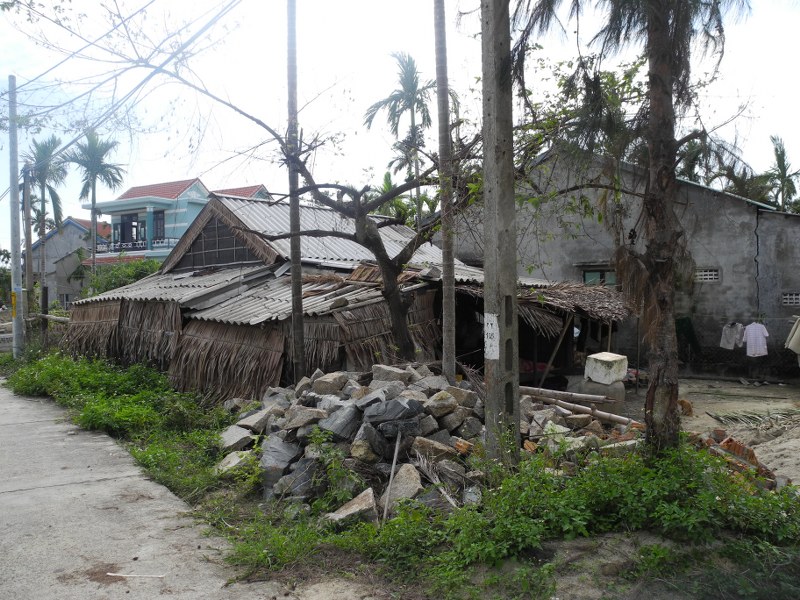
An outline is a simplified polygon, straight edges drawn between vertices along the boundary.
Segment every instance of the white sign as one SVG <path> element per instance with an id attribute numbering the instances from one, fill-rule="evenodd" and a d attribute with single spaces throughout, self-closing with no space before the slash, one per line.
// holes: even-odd
<path id="1" fill-rule="evenodd" d="M 485 359 L 492 360 L 500 360 L 500 337 L 498 320 L 499 315 L 495 314 L 487 313 L 484 316 L 484 343 L 485 347 L 484 352 Z"/>

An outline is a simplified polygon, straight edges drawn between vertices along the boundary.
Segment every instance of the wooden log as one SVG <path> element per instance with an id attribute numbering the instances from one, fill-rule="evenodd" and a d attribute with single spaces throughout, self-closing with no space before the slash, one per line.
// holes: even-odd
<path id="1" fill-rule="evenodd" d="M 637 421 L 615 414 L 602 411 L 589 407 L 552 398 L 545 396 L 530 394 L 534 400 L 557 406 L 568 410 L 577 413 L 589 414 L 600 421 L 626 425 L 636 429 L 643 429 L 644 425 Z"/>
<path id="2" fill-rule="evenodd" d="M 63 317 L 52 315 L 47 314 L 31 313 L 30 318 L 38 318 L 55 322 L 69 324 L 70 322 L 70 317 Z"/>
<path id="3" fill-rule="evenodd" d="M 599 404 L 616 402 L 617 401 L 606 396 L 554 390 L 543 388 L 520 386 L 520 393 L 535 396 L 544 396 L 560 400 L 581 404 Z"/>

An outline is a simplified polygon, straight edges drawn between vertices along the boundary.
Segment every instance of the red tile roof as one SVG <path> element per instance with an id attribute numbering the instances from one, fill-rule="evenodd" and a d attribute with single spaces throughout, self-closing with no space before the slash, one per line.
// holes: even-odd
<path id="1" fill-rule="evenodd" d="M 97 232 L 98 236 L 105 238 L 110 238 L 112 230 L 111 224 L 103 221 L 98 221 L 97 226 Z M 91 231 L 91 219 L 84 219 L 74 218 L 70 217 L 72 220 L 86 228 L 87 230 Z"/>
<path id="2" fill-rule="evenodd" d="M 266 187 L 262 184 L 257 185 L 219 190 L 214 190 L 212 193 L 219 195 L 236 196 L 238 197 L 249 198 L 255 197 L 258 192 L 263 192 L 268 195 Z"/>
<path id="3" fill-rule="evenodd" d="M 133 187 L 129 189 L 118 198 L 118 200 L 147 197 L 153 197 L 169 199 L 176 199 L 193 184 L 200 181 L 197 177 L 193 179 L 140 186 Z"/>

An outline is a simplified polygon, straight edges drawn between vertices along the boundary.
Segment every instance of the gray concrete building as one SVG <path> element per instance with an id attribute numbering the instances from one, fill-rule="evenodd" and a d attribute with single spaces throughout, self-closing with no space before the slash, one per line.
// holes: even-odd
<path id="1" fill-rule="evenodd" d="M 687 262 L 686 277 L 675 298 L 681 360 L 687 370 L 710 371 L 754 377 L 798 373 L 797 356 L 783 347 L 793 321 L 792 316 L 800 314 L 800 215 L 779 212 L 775 208 L 682 179 L 676 213 L 685 231 L 683 240 L 693 262 Z M 615 165 L 596 158 L 587 164 L 553 154 L 543 156 L 531 170 L 527 184 L 517 189 L 518 273 L 551 281 L 579 281 L 613 286 L 618 284 L 615 260 L 617 246 L 631 243 L 637 251 L 644 251 L 640 217 L 647 179 L 644 171 L 631 165 Z M 724 349 L 719 346 L 723 325 L 736 321 L 745 325 L 760 319 L 769 331 L 767 358 L 748 359 L 745 348 Z M 479 267 L 483 256 L 482 208 L 479 202 L 459 217 L 456 254 L 461 260 Z M 612 335 L 611 348 L 632 357 L 647 355 L 639 333 L 645 328 L 632 317 Z M 616 192 L 615 180 L 626 193 Z M 605 346 L 608 340 L 600 339 L 600 345 Z"/>

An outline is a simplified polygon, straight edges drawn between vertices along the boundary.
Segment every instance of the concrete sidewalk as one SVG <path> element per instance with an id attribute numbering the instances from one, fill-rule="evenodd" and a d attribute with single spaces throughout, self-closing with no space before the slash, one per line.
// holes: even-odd
<path id="1" fill-rule="evenodd" d="M 147 479 L 126 450 L 106 435 L 82 431 L 67 421 L 65 412 L 51 401 L 19 397 L 0 386 L 0 598 L 18 600 L 48 599 L 81 600 L 120 598 L 150 600 L 163 596 L 177 600 L 219 599 L 238 600 L 282 598 L 297 598 L 277 583 L 265 583 L 224 585 L 236 573 L 222 562 L 225 541 L 203 536 L 204 528 L 183 515 L 189 507 L 163 487 Z M 132 577 L 113 577 L 107 573 L 125 574 Z"/>

